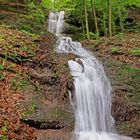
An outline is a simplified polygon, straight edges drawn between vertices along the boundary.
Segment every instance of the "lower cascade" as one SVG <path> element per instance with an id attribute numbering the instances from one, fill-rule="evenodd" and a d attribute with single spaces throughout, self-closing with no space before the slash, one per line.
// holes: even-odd
<path id="1" fill-rule="evenodd" d="M 64 12 L 56 13 L 54 13 L 50 12 L 50 14 L 55 16 L 48 16 L 52 18 L 48 20 L 50 21 L 58 24 L 53 24 L 54 27 L 49 28 L 50 32 L 54 33 L 54 29 L 59 32 L 55 32 L 55 33 L 58 37 L 59 34 L 59 39 L 57 43 L 56 51 L 59 53 L 64 53 L 68 54 L 69 53 L 74 54 L 78 57 L 74 60 L 70 60 L 69 59 L 68 64 L 70 71 L 70 72 L 74 80 L 74 96 L 73 100 L 72 98 L 75 115 L 75 135 L 73 139 L 76 140 L 128 140 L 132 138 L 121 136 L 115 133 L 114 119 L 111 115 L 111 91 L 112 91 L 110 83 L 106 75 L 102 65 L 94 56 L 91 52 L 83 48 L 81 43 L 72 41 L 73 40 L 69 37 L 64 37 L 60 35 L 60 31 L 63 29 L 56 29 L 63 26 L 62 25 L 64 21 Z M 56 16 L 54 15 L 57 14 Z M 56 18 L 57 15 L 57 20 Z"/>

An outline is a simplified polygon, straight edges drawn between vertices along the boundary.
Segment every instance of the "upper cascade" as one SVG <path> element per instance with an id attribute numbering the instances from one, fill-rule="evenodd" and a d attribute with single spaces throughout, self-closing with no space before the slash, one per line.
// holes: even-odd
<path id="1" fill-rule="evenodd" d="M 63 11 L 59 11 L 61 12 L 50 12 L 49 14 L 48 27 L 48 31 L 56 35 L 56 36 L 60 36 L 62 31 L 64 22 L 64 18 L 65 12 Z"/>

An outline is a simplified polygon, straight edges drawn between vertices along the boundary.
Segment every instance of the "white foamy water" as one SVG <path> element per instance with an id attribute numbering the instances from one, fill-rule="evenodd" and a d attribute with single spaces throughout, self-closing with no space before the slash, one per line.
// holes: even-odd
<path id="1" fill-rule="evenodd" d="M 75 135 L 74 140 L 125 140 L 132 139 L 127 137 L 118 135 L 119 134 L 115 134 L 114 125 L 114 120 L 112 116 L 111 115 L 111 86 L 109 81 L 106 75 L 102 65 L 94 56 L 92 53 L 83 48 L 82 44 L 78 42 L 74 42 L 70 37 L 63 37 L 61 36 L 58 41 L 57 44 L 56 51 L 59 53 L 69 53 L 74 54 L 78 57 L 74 60 L 69 60 L 68 63 L 71 75 L 73 76 L 74 82 L 74 94 L 73 103 L 75 115 Z M 54 27 L 50 28 L 50 32 L 54 32 L 55 34 L 60 36 L 62 28 L 61 30 L 60 28 L 58 33 L 58 30 L 56 26 L 55 29 L 55 33 L 54 31 Z M 65 17 L 60 16 L 62 21 Z M 63 27 L 60 25 L 58 25 L 58 27 Z"/>
<path id="2" fill-rule="evenodd" d="M 48 31 L 49 31 L 54 34 L 58 36 L 60 35 L 63 28 L 64 18 L 64 11 L 60 11 L 62 12 L 51 12 L 49 13 L 48 26 Z"/>

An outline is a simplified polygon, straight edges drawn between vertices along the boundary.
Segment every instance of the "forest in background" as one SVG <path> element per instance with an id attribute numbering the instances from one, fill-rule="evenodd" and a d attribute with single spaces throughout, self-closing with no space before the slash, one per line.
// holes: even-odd
<path id="1" fill-rule="evenodd" d="M 63 10 L 69 15 L 68 19 L 70 23 L 81 28 L 83 32 L 83 35 L 85 35 L 87 39 L 94 38 L 99 38 L 99 36 L 110 36 L 115 35 L 121 32 L 125 32 L 132 31 L 132 28 L 134 32 L 139 32 L 140 27 L 140 23 L 134 23 L 132 19 L 129 16 L 129 10 L 133 9 L 138 8 L 140 7 L 140 1 L 138 0 L 60 0 L 53 0 L 55 1 L 49 0 L 42 0 L 42 3 L 45 8 L 49 11 L 58 11 Z"/>
<path id="2" fill-rule="evenodd" d="M 134 19 L 129 15 L 134 13 L 133 12 L 135 9 L 139 14 L 140 2 L 139 0 L 22 0 L 24 1 L 16 0 L 10 0 L 2 2 L 5 3 L 9 3 L 13 2 L 18 3 L 22 3 L 26 5 L 23 9 L 27 12 L 32 12 L 27 16 L 24 18 L 31 21 L 34 17 L 36 19 L 35 24 L 36 27 L 44 23 L 49 11 L 65 11 L 66 15 L 66 22 L 79 28 L 81 32 L 81 38 L 93 39 L 97 39 L 101 36 L 112 36 L 120 33 L 133 32 L 140 32 L 140 23 L 139 18 L 134 15 Z M 20 8 L 16 11 L 20 13 L 20 9 L 23 6 L 17 4 L 17 9 Z M 4 8 L 4 6 L 1 7 Z M 136 22 L 135 19 L 136 18 Z"/>

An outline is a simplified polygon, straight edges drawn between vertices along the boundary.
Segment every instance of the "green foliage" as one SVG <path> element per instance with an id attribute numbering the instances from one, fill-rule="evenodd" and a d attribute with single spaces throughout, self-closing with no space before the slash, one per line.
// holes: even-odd
<path id="1" fill-rule="evenodd" d="M 125 34 L 121 32 L 119 33 L 115 36 L 119 39 L 123 39 L 123 38 Z"/>
<path id="2" fill-rule="evenodd" d="M 37 108 L 37 105 L 33 103 L 31 105 L 26 108 L 26 109 L 21 112 L 20 111 L 20 116 L 23 120 L 27 120 L 25 118 L 29 115 L 33 113 Z"/>
<path id="3" fill-rule="evenodd" d="M 71 116 L 70 112 L 67 111 L 62 108 L 62 107 L 57 106 L 55 107 L 52 109 L 50 109 L 52 110 L 48 112 L 48 117 L 52 119 L 53 117 L 54 120 L 58 119 L 61 120 L 59 119 L 67 121 L 72 121 L 72 114 Z"/>
<path id="4" fill-rule="evenodd" d="M 89 32 L 90 38 L 91 39 L 97 39 L 98 41 L 99 34 L 97 33 Z"/>
<path id="5" fill-rule="evenodd" d="M 131 50 L 130 53 L 131 55 L 140 57 L 140 48 L 135 48 Z"/>
<path id="6" fill-rule="evenodd" d="M 23 79 L 19 79 L 18 76 L 16 76 L 12 78 L 11 82 L 11 86 L 12 90 L 24 90 L 28 87 L 29 83 L 27 80 Z"/>
<path id="7" fill-rule="evenodd" d="M 5 79 L 3 78 L 5 78 L 3 74 L 0 73 L 0 81 L 3 80 Z"/>
<path id="8" fill-rule="evenodd" d="M 5 135 L 0 135 L 0 140 L 7 140 L 9 138 Z"/>
<path id="9" fill-rule="evenodd" d="M 133 97 L 124 96 L 124 101 L 127 102 L 128 102 L 128 98 L 130 102 L 130 99 L 136 106 L 140 106 L 139 97 L 140 99 L 140 83 L 139 85 L 140 81 L 140 70 L 134 68 L 127 65 L 122 65 L 117 71 L 118 75 L 118 79 L 120 82 L 123 81 L 132 86 L 132 87 L 136 87 L 133 89 L 132 96 Z"/>
<path id="10" fill-rule="evenodd" d="M 8 59 L 16 63 L 19 63 L 27 61 L 29 57 L 33 55 L 33 53 L 29 47 L 28 50 L 26 48 L 26 52 L 29 53 L 28 56 L 23 56 L 19 54 L 18 53 L 17 51 L 9 52 L 8 50 L 4 50 L 2 54 L 4 55 L 5 59 L 7 59 L 8 61 Z M 25 49 L 23 46 L 23 51 Z"/>
<path id="11" fill-rule="evenodd" d="M 42 0 L 42 6 L 48 11 L 60 11 L 61 10 L 62 11 L 63 10 L 69 13 L 73 10 L 74 10 L 74 5 L 77 4 L 71 1 L 73 0 L 54 0 L 54 2 L 51 0 Z"/>
<path id="12" fill-rule="evenodd" d="M 122 73 L 120 74 L 124 75 L 134 74 L 140 71 L 132 67 L 125 65 L 123 66 L 120 68 L 119 73 Z"/>
<path id="13" fill-rule="evenodd" d="M 6 8 L 6 11 L 10 11 L 14 13 L 10 13 L 10 15 L 6 15 L 4 19 L 4 17 L 2 17 L 3 21 L 1 22 L 6 22 L 4 23 L 12 25 L 12 27 L 24 30 L 29 32 L 36 33 L 41 29 L 43 25 L 45 20 L 45 16 L 42 6 L 39 2 L 30 0 L 25 0 L 27 1 L 23 2 L 25 6 L 24 8 L 12 7 L 12 10 L 10 10 Z M 11 8 L 11 6 L 9 6 L 9 4 L 2 6 L 2 10 L 4 10 L 4 7 L 7 6 L 9 8 Z M 12 15 L 14 20 L 14 21 L 10 19 L 12 17 Z M 15 14 L 15 18 L 13 15 Z M 19 15 L 16 14 L 19 13 Z M 11 16 L 10 18 L 8 17 Z M 19 2 L 21 2 L 20 0 Z M 1 15 L 0 17 L 1 19 Z"/>
<path id="14" fill-rule="evenodd" d="M 0 64 L 0 71 L 3 71 L 4 70 L 4 66 Z"/>
<path id="15" fill-rule="evenodd" d="M 3 74 L 4 68 L 4 66 L 0 64 L 0 73 L 1 71 L 0 76 L 0 81 L 4 79 L 5 78 Z"/>
<path id="16" fill-rule="evenodd" d="M 126 0 L 128 1 L 124 0 L 123 1 L 124 5 L 129 6 L 133 6 L 140 7 L 140 1 L 138 0 Z"/>
<path id="17" fill-rule="evenodd" d="M 27 9 L 30 13 L 30 14 L 25 16 L 26 19 L 29 20 L 34 20 L 34 21 L 36 25 L 37 27 L 39 23 L 39 26 L 41 23 L 41 26 L 44 22 L 44 15 L 43 10 L 42 10 L 40 5 L 33 3 L 35 2 L 31 2 L 27 4 Z M 32 23 L 33 24 L 34 26 L 34 23 Z"/>
<path id="18" fill-rule="evenodd" d="M 124 97 L 125 104 L 126 103 L 127 104 L 129 100 L 129 98 L 126 94 Z"/>
<path id="19" fill-rule="evenodd" d="M 112 47 L 110 50 L 110 52 L 113 54 L 117 54 L 115 55 L 120 54 L 121 54 L 121 52 L 120 48 L 116 47 Z"/>
<path id="20" fill-rule="evenodd" d="M 8 131 L 7 130 L 7 127 L 5 126 L 4 126 L 0 129 L 4 132 Z"/>
<path id="21" fill-rule="evenodd" d="M 0 128 L 0 132 L 1 131 L 4 133 L 8 131 L 8 129 L 6 123 L 5 124 L 5 125 Z M 7 140 L 9 138 L 5 135 L 1 135 L 0 133 L 0 140 Z"/>
<path id="22" fill-rule="evenodd" d="M 47 11 L 48 9 L 48 11 L 53 9 L 53 4 L 52 0 L 42 0 L 42 5 Z"/>
<path id="23" fill-rule="evenodd" d="M 20 49 L 23 51 L 27 52 L 27 53 L 32 55 L 33 53 L 33 52 L 32 48 L 27 46 L 24 46 Z"/>
<path id="24" fill-rule="evenodd" d="M 129 131 L 130 128 L 128 122 L 122 122 L 120 125 L 120 130 L 123 131 Z"/>

